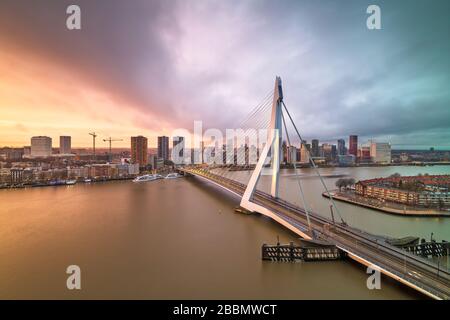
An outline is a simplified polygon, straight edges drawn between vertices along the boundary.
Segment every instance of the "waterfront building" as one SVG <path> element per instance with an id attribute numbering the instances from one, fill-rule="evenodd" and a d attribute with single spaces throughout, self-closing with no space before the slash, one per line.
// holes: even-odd
<path id="1" fill-rule="evenodd" d="M 16 168 L 12 168 L 10 171 L 11 179 L 11 184 L 18 184 L 22 183 L 23 179 L 23 169 Z"/>
<path id="2" fill-rule="evenodd" d="M 145 167 L 148 163 L 148 140 L 146 137 L 140 136 L 134 136 L 136 137 L 131 137 L 131 162 L 134 164 L 138 164 L 140 168 L 141 167 Z"/>
<path id="3" fill-rule="evenodd" d="M 350 154 L 348 155 L 338 155 L 338 162 L 340 166 L 351 166 L 355 164 L 355 156 Z"/>
<path id="4" fill-rule="evenodd" d="M 370 149 L 370 154 L 371 158 L 374 163 L 391 163 L 391 145 L 388 143 L 379 143 L 371 142 Z"/>
<path id="5" fill-rule="evenodd" d="M 288 164 L 292 164 L 298 162 L 297 155 L 297 148 L 294 146 L 290 146 L 288 147 L 287 162 Z"/>
<path id="6" fill-rule="evenodd" d="M 27 157 L 31 156 L 31 146 L 24 146 L 23 151 L 23 156 L 25 157 Z"/>
<path id="7" fill-rule="evenodd" d="M 319 149 L 319 140 L 317 139 L 313 139 L 311 142 L 311 156 L 314 157 L 318 157 L 320 156 Z"/>
<path id="8" fill-rule="evenodd" d="M 322 152 L 321 156 L 325 158 L 327 162 L 330 162 L 334 160 L 335 158 L 336 147 L 337 146 L 326 143 L 323 143 L 322 146 Z"/>
<path id="9" fill-rule="evenodd" d="M 185 138 L 180 136 L 173 137 L 172 157 L 172 161 L 176 164 L 184 164 L 184 162 Z"/>
<path id="10" fill-rule="evenodd" d="M 165 162 L 165 160 L 169 160 L 169 137 L 165 136 L 159 136 L 158 139 L 158 154 L 157 152 L 158 158 L 162 158 Z"/>
<path id="11" fill-rule="evenodd" d="M 69 179 L 85 178 L 89 177 L 89 168 L 88 166 L 84 166 L 82 167 L 68 167 L 67 170 L 67 175 Z"/>
<path id="12" fill-rule="evenodd" d="M 284 163 L 288 163 L 288 147 L 286 141 L 283 141 L 282 144 L 282 156 L 283 154 L 282 161 Z"/>
<path id="13" fill-rule="evenodd" d="M 337 158 L 337 149 L 336 145 L 332 144 L 334 145 L 331 145 L 331 157 L 332 161 L 335 161 Z"/>
<path id="14" fill-rule="evenodd" d="M 337 154 L 340 155 L 344 155 L 346 154 L 345 141 L 344 139 L 340 139 L 336 142 L 338 142 L 337 150 Z"/>
<path id="15" fill-rule="evenodd" d="M 89 166 L 90 170 L 89 173 L 89 177 L 99 178 L 100 177 L 104 178 L 109 177 L 112 175 L 111 172 L 111 165 L 109 164 L 93 164 Z"/>
<path id="16" fill-rule="evenodd" d="M 59 143 L 59 153 L 62 154 L 70 154 L 71 152 L 71 136 L 60 136 Z"/>
<path id="17" fill-rule="evenodd" d="M 150 163 L 152 167 L 153 170 L 156 170 L 161 168 L 164 167 L 164 159 L 158 157 L 158 155 L 151 155 L 150 158 Z"/>
<path id="18" fill-rule="evenodd" d="M 355 156 L 355 158 L 357 157 L 358 149 L 358 136 L 356 135 L 350 135 L 349 138 L 349 154 L 351 154 Z"/>
<path id="19" fill-rule="evenodd" d="M 303 144 L 301 145 L 300 156 L 300 161 L 303 163 L 309 163 L 310 161 L 310 148 L 311 148 L 309 144 Z"/>
<path id="20" fill-rule="evenodd" d="M 371 161 L 371 155 L 370 146 L 361 146 L 361 147 L 358 151 L 358 157 L 361 162 L 365 162 L 366 163 Z"/>
<path id="21" fill-rule="evenodd" d="M 50 137 L 44 136 L 36 136 L 31 138 L 31 156 L 34 157 L 47 157 L 52 155 L 52 140 Z"/>
<path id="22" fill-rule="evenodd" d="M 137 163 L 135 164 L 130 164 L 126 165 L 128 166 L 128 175 L 138 175 L 140 173 L 139 169 L 139 164 Z"/>
<path id="23" fill-rule="evenodd" d="M 2 160 L 13 161 L 20 161 L 22 158 L 24 154 L 24 148 L 15 148 L 5 147 L 1 149 L 0 150 L 0 158 L 4 159 Z"/>
<path id="24" fill-rule="evenodd" d="M 380 178 L 360 181 L 355 184 L 355 194 L 362 196 L 377 199 L 380 201 L 389 201 L 412 206 L 432 207 L 436 207 L 441 209 L 450 207 L 450 175 L 425 175 L 421 176 L 396 176 L 385 178 Z"/>

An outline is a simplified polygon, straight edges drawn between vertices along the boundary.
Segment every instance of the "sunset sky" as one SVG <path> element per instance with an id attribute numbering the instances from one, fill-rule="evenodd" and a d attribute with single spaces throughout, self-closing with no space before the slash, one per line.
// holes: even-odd
<path id="1" fill-rule="evenodd" d="M 282 1 L 256 0 L 226 1 L 176 0 L 146 1 L 91 0 L 51 1 L 0 0 L 0 145 L 17 146 L 29 145 L 31 135 L 47 135 L 52 137 L 56 147 L 58 135 L 71 135 L 73 147 L 91 146 L 91 137 L 87 132 L 98 132 L 100 140 L 109 136 L 125 140 L 116 147 L 129 147 L 129 136 L 141 134 L 150 138 L 150 146 L 155 146 L 157 134 L 170 135 L 174 128 L 192 129 L 194 120 L 202 120 L 205 127 L 232 128 L 271 90 L 276 75 L 282 76 L 286 103 L 305 137 L 332 140 L 353 134 L 390 142 L 396 147 L 434 147 L 450 149 L 450 1 L 363 1 Z M 77 3 L 81 8 L 82 29 L 69 31 L 66 27 L 66 7 Z M 382 30 L 367 30 L 366 25 L 368 4 L 379 4 L 382 15 Z"/>

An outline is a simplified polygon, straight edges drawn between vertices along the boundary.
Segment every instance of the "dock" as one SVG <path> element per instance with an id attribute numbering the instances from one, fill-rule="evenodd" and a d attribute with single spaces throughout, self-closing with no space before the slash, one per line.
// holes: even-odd
<path id="1" fill-rule="evenodd" d="M 345 256 L 344 252 L 340 251 L 334 244 L 314 243 L 310 241 L 297 245 L 292 242 L 288 244 L 280 244 L 272 245 L 262 244 L 262 260 L 291 262 L 310 261 L 324 261 L 339 260 Z"/>

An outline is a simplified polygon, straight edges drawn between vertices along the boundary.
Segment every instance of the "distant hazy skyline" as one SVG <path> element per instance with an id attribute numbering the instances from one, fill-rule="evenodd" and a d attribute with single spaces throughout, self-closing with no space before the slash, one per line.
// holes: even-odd
<path id="1" fill-rule="evenodd" d="M 450 150 L 450 18 L 450 1 L 361 1 L 269 1 L 133 0 L 129 1 L 107 0 L 61 1 L 1 0 L 0 5 L 0 145 L 17 146 L 29 145 L 30 136 L 50 135 L 56 144 L 60 135 L 71 135 L 73 147 L 90 147 L 92 139 L 88 132 L 98 132 L 100 140 L 110 136 L 125 140 L 114 145 L 127 148 L 130 136 L 141 135 L 149 137 L 149 147 L 154 147 L 157 135 L 168 135 L 176 128 L 193 129 L 193 120 L 202 120 L 205 127 L 232 128 L 271 90 L 276 75 L 282 76 L 286 102 L 305 138 L 331 141 L 357 134 L 363 142 L 370 138 L 390 142 L 396 147 L 432 147 Z M 66 29 L 66 8 L 70 3 L 81 6 L 82 30 L 70 31 Z M 370 3 L 381 6 L 382 30 L 367 30 L 366 25 L 366 8 Z"/>

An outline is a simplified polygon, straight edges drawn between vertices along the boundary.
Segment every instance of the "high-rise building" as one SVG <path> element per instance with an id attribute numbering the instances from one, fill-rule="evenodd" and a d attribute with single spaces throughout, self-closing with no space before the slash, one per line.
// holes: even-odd
<path id="1" fill-rule="evenodd" d="M 185 141 L 184 137 L 178 136 L 173 137 L 172 157 L 172 161 L 176 164 L 183 164 L 184 162 Z"/>
<path id="2" fill-rule="evenodd" d="M 288 164 L 292 164 L 298 162 L 297 155 L 297 148 L 294 146 L 290 146 L 288 147 L 287 162 Z"/>
<path id="3" fill-rule="evenodd" d="M 334 161 L 336 158 L 336 145 L 332 145 L 327 143 L 323 143 L 322 146 L 322 155 L 326 160 L 327 161 Z"/>
<path id="4" fill-rule="evenodd" d="M 158 139 L 158 158 L 160 158 L 164 160 L 169 160 L 169 137 L 165 136 L 159 136 Z"/>
<path id="5" fill-rule="evenodd" d="M 71 152 L 71 137 L 69 136 L 60 136 L 59 143 L 59 153 L 62 154 L 70 154 Z"/>
<path id="6" fill-rule="evenodd" d="M 140 167 L 145 167 L 148 163 L 148 141 L 146 137 L 141 136 L 137 136 L 135 137 L 131 137 L 131 160 L 133 164 L 138 163 Z"/>
<path id="7" fill-rule="evenodd" d="M 300 153 L 301 153 L 300 157 L 300 161 L 303 163 L 309 163 L 310 161 L 310 145 L 308 144 L 302 144 Z"/>
<path id="8" fill-rule="evenodd" d="M 378 163 L 391 163 L 391 145 L 388 143 L 379 143 L 371 142 L 370 149 L 370 154 L 373 162 Z"/>
<path id="9" fill-rule="evenodd" d="M 336 145 L 333 144 L 331 147 L 331 158 L 333 161 L 337 159 L 337 149 Z"/>
<path id="10" fill-rule="evenodd" d="M 319 140 L 317 139 L 313 139 L 311 142 L 311 156 L 314 157 L 319 157 Z"/>
<path id="11" fill-rule="evenodd" d="M 370 146 L 361 146 L 361 147 L 359 150 L 359 154 L 358 156 L 360 161 L 363 162 L 369 162 L 371 161 Z"/>
<path id="12" fill-rule="evenodd" d="M 345 155 L 346 151 L 345 153 L 345 141 L 344 139 L 340 139 L 337 141 L 338 143 L 337 151 L 338 155 Z"/>
<path id="13" fill-rule="evenodd" d="M 356 159 L 357 156 L 358 150 L 358 136 L 356 135 L 350 135 L 349 140 L 349 154 L 354 155 Z"/>
<path id="14" fill-rule="evenodd" d="M 52 140 L 50 137 L 42 136 L 36 136 L 31 138 L 31 156 L 34 157 L 44 157 L 51 156 L 52 152 Z"/>
<path id="15" fill-rule="evenodd" d="M 287 163 L 288 163 L 288 147 L 286 141 L 283 141 L 282 144 L 282 162 Z"/>

